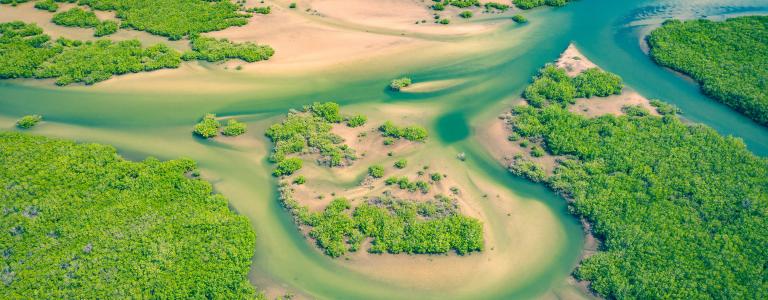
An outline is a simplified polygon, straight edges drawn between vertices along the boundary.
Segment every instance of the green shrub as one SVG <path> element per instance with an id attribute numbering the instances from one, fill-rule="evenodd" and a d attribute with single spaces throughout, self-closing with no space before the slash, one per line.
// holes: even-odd
<path id="1" fill-rule="evenodd" d="M 103 36 L 110 35 L 118 31 L 119 26 L 116 22 L 109 20 L 102 22 L 95 26 L 94 36 L 99 37 Z"/>
<path id="2" fill-rule="evenodd" d="M 574 85 L 577 91 L 576 97 L 585 98 L 590 98 L 594 96 L 601 97 L 606 97 L 612 95 L 621 94 L 623 87 L 622 79 L 617 75 L 607 72 L 602 71 L 596 68 L 591 68 L 576 76 L 573 80 Z"/>
<path id="3" fill-rule="evenodd" d="M 316 102 L 311 105 L 309 109 L 314 115 L 324 119 L 328 122 L 333 123 L 337 123 L 342 122 L 343 118 L 340 113 L 340 107 L 337 103 L 331 102 L 326 102 L 322 103 Z"/>
<path id="4" fill-rule="evenodd" d="M 408 77 L 403 77 L 401 78 L 392 80 L 390 84 L 390 89 L 396 91 L 400 91 L 401 89 L 411 85 L 412 84 L 412 80 Z"/>
<path id="5" fill-rule="evenodd" d="M 365 125 L 367 121 L 367 117 L 364 115 L 357 115 L 347 119 L 347 126 L 352 128 L 359 127 Z"/>
<path id="6" fill-rule="evenodd" d="M 374 178 L 382 178 L 384 175 L 384 167 L 380 165 L 374 165 L 369 167 L 368 172 L 369 175 Z"/>
<path id="7" fill-rule="evenodd" d="M 240 59 L 247 62 L 255 62 L 263 60 L 267 60 L 274 54 L 274 50 L 268 46 L 255 44 L 250 42 L 240 43 L 234 43 L 226 39 L 218 39 L 196 35 L 196 34 L 191 36 L 190 40 L 190 44 L 192 51 L 184 54 L 184 60 L 190 60 L 194 59 L 205 60 L 211 62 L 223 61 L 229 59 Z"/>
<path id="8" fill-rule="evenodd" d="M 303 162 L 301 158 L 292 157 L 290 158 L 286 158 L 282 160 L 276 164 L 276 169 L 272 172 L 275 177 L 292 175 L 295 172 L 302 168 Z"/>
<path id="9" fill-rule="evenodd" d="M 487 10 L 494 9 L 502 11 L 504 11 L 508 10 L 510 6 L 509 5 L 496 2 L 487 2 L 483 5 L 486 9 Z"/>
<path id="10" fill-rule="evenodd" d="M 95 27 L 101 23 L 94 12 L 85 10 L 78 7 L 76 7 L 65 11 L 54 14 L 52 21 L 55 24 L 63 26 L 72 27 L 91 28 Z"/>
<path id="11" fill-rule="evenodd" d="M 463 11 L 458 15 L 461 17 L 466 19 L 467 18 L 471 18 L 473 15 L 472 11 Z"/>
<path id="12" fill-rule="evenodd" d="M 222 132 L 225 136 L 238 136 L 243 134 L 247 132 L 247 125 L 244 123 L 239 122 L 235 119 L 229 119 L 226 126 L 224 128 Z"/>
<path id="13" fill-rule="evenodd" d="M 441 181 L 443 177 L 440 173 L 434 173 L 430 174 L 431 181 L 437 182 Z"/>
<path id="14" fill-rule="evenodd" d="M 520 24 L 527 23 L 529 22 L 527 18 L 522 15 L 518 14 L 514 15 L 513 14 L 512 19 L 513 21 Z"/>
<path id="15" fill-rule="evenodd" d="M 436 3 L 432 5 L 432 9 L 437 11 L 441 11 L 445 10 L 445 5 L 443 3 L 439 2 Z"/>
<path id="16" fill-rule="evenodd" d="M 254 7 L 246 9 L 246 12 L 253 13 L 264 14 L 264 15 L 272 13 L 271 12 L 271 8 L 270 6 L 266 6 L 264 7 Z"/>
<path id="17" fill-rule="evenodd" d="M 210 114 L 206 114 L 200 122 L 194 126 L 194 130 L 193 131 L 195 134 L 204 138 L 211 138 L 217 136 L 219 133 L 219 129 L 221 125 L 214 114 L 208 113 Z"/>
<path id="18" fill-rule="evenodd" d="M 680 113 L 680 109 L 677 107 L 671 104 L 662 101 L 657 99 L 651 99 L 650 101 L 650 105 L 655 107 L 657 112 L 661 115 L 675 115 Z"/>
<path id="19" fill-rule="evenodd" d="M 626 105 L 621 108 L 622 112 L 628 116 L 637 117 L 647 116 L 651 113 L 645 108 L 639 105 Z"/>
<path id="20" fill-rule="evenodd" d="M 461 8 L 466 8 L 472 6 L 480 6 L 480 1 L 478 0 L 446 0 L 444 1 L 446 5 L 450 5 Z"/>
<path id="21" fill-rule="evenodd" d="M 54 0 L 40 0 L 36 2 L 35 1 L 34 7 L 41 10 L 46 10 L 50 12 L 55 12 L 58 10 L 59 6 Z"/>
<path id="22" fill-rule="evenodd" d="M 27 129 L 33 127 L 43 120 L 41 115 L 26 115 L 19 119 L 16 123 L 16 127 L 23 129 Z"/>
<path id="23" fill-rule="evenodd" d="M 570 77 L 568 77 L 565 71 L 553 65 L 548 65 L 540 71 L 539 75 L 535 77 L 533 83 L 525 89 L 524 96 L 532 106 L 539 107 L 543 106 L 550 102 L 558 104 L 562 106 L 569 104 L 575 103 L 575 99 L 577 91 Z"/>
<path id="24" fill-rule="evenodd" d="M 295 2 L 293 2 L 289 4 L 289 8 L 294 9 L 298 6 L 297 5 Z"/>
<path id="25" fill-rule="evenodd" d="M 513 0 L 513 2 L 518 8 L 525 9 L 529 9 L 545 5 L 549 6 L 553 6 L 557 7 L 566 5 L 570 0 Z"/>
<path id="26" fill-rule="evenodd" d="M 443 18 L 438 21 L 439 24 L 446 25 L 450 24 L 450 20 L 446 18 Z"/>
<path id="27" fill-rule="evenodd" d="M 424 127 L 413 125 L 412 126 L 400 127 L 395 125 L 391 121 L 387 121 L 379 127 L 379 131 L 386 137 L 397 138 L 404 138 L 410 141 L 424 141 L 428 136 L 428 131 Z"/>
<path id="28" fill-rule="evenodd" d="M 405 159 L 400 159 L 395 162 L 394 165 L 396 168 L 401 169 L 405 168 L 407 165 L 407 160 Z"/>
<path id="29" fill-rule="evenodd" d="M 306 183 L 306 177 L 302 175 L 300 175 L 296 177 L 293 182 L 294 184 L 301 185 Z"/>

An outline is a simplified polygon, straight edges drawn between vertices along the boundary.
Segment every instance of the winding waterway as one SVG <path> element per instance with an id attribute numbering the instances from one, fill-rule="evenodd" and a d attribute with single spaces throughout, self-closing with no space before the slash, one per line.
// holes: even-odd
<path id="1" fill-rule="evenodd" d="M 564 201 L 543 187 L 509 175 L 477 142 L 477 128 L 511 105 L 539 67 L 557 58 L 570 42 L 575 42 L 585 55 L 600 66 L 623 77 L 628 86 L 651 98 L 658 98 L 681 107 L 687 120 L 707 125 L 724 134 L 742 138 L 750 150 L 759 155 L 768 155 L 768 129 L 705 97 L 693 82 L 655 64 L 642 52 L 642 36 L 668 17 L 692 18 L 768 12 L 767 0 L 738 1 L 649 1 L 581 0 L 559 9 L 538 9 L 526 14 L 532 23 L 522 26 L 511 24 L 488 34 L 445 41 L 446 46 L 473 44 L 488 46 L 467 57 L 434 57 L 426 60 L 397 56 L 335 67 L 322 73 L 290 74 L 269 77 L 205 67 L 177 71 L 187 80 L 244 85 L 249 88 L 208 92 L 195 90 L 195 86 L 174 87 L 172 79 L 159 82 L 168 88 L 132 91 L 122 87 L 119 79 L 92 87 L 59 88 L 33 81 L 0 81 L 0 128 L 11 129 L 14 119 L 29 113 L 43 114 L 48 122 L 34 133 L 111 144 L 130 159 L 142 159 L 149 155 L 165 159 L 188 157 L 198 161 L 206 178 L 212 181 L 217 191 L 228 197 L 237 211 L 249 217 L 258 236 L 251 277 L 254 284 L 274 294 L 287 292 L 318 299 L 453 299 L 589 298 L 566 283 L 581 254 L 584 239 L 580 223 L 567 213 Z M 435 155 L 450 157 L 464 151 L 470 159 L 460 167 L 470 179 L 501 187 L 510 202 L 541 207 L 552 221 L 547 236 L 532 236 L 544 242 L 544 253 L 536 253 L 535 266 L 525 265 L 526 257 L 520 257 L 483 276 L 459 269 L 451 278 L 464 283 L 450 286 L 440 282 L 408 282 L 416 276 L 403 273 L 400 279 L 378 275 L 378 271 L 349 261 L 329 259 L 305 241 L 276 199 L 275 181 L 270 176 L 266 157 L 269 144 L 259 135 L 286 110 L 319 100 L 333 100 L 362 111 L 386 105 L 414 105 L 431 111 L 425 122 L 437 135 L 428 145 Z M 237 144 L 206 141 L 191 137 L 190 124 L 208 111 L 225 116 L 236 115 L 249 124 L 251 138 Z M 516 251 L 515 231 L 527 228 L 499 228 L 505 215 L 483 200 L 478 203 L 488 217 L 486 227 L 496 238 L 495 251 Z M 406 74 L 416 81 L 455 80 L 460 83 L 440 90 L 421 93 L 389 93 L 385 88 L 389 79 Z M 139 83 L 156 84 L 151 74 L 136 74 Z M 404 272 L 409 269 L 402 267 L 388 272 Z"/>

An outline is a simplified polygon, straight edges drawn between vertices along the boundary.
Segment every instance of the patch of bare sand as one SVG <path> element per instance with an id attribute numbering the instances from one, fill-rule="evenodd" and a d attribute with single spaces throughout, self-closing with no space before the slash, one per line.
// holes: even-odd
<path id="1" fill-rule="evenodd" d="M 560 68 L 565 69 L 568 75 L 573 77 L 579 74 L 588 69 L 597 67 L 597 65 L 592 62 L 583 55 L 574 44 L 570 44 L 566 50 L 561 54 L 560 58 L 556 61 L 556 65 Z"/>
<path id="2" fill-rule="evenodd" d="M 306 0 L 301 3 L 320 16 L 351 23 L 397 31 L 424 33 L 439 35 L 451 35 L 474 34 L 491 30 L 501 22 L 491 23 L 470 23 L 452 22 L 451 26 L 436 24 L 433 17 L 434 11 L 429 8 L 435 3 L 430 0 L 382 0 L 378 1 L 356 0 Z M 471 7 L 463 9 L 447 6 L 445 11 L 439 13 L 445 17 L 459 22 L 459 17 L 453 17 L 463 10 L 475 10 L 477 15 L 481 12 L 480 8 Z"/>
<path id="3" fill-rule="evenodd" d="M 451 79 L 447 80 L 438 80 L 421 82 L 417 82 L 412 84 L 407 87 L 401 89 L 400 92 L 415 93 L 424 93 L 433 92 L 456 86 L 465 82 L 465 79 Z"/>
<path id="4" fill-rule="evenodd" d="M 576 100 L 576 103 L 568 108 L 570 112 L 582 115 L 588 117 L 595 117 L 608 114 L 619 116 L 624 114 L 621 109 L 625 106 L 631 106 L 638 105 L 648 110 L 651 115 L 660 116 L 656 110 L 655 107 L 651 106 L 649 100 L 635 91 L 628 88 L 625 88 L 622 94 L 605 97 L 581 98 Z"/>

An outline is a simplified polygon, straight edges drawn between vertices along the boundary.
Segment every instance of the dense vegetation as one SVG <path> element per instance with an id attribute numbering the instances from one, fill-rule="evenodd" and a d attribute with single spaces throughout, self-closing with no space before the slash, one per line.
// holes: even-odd
<path id="1" fill-rule="evenodd" d="M 121 19 L 124 26 L 158 35 L 165 36 L 172 40 L 178 40 L 187 35 L 220 30 L 233 26 L 241 26 L 247 24 L 249 15 L 239 12 L 239 6 L 232 2 L 221 0 L 79 0 L 80 4 L 89 6 L 96 10 L 107 10 L 116 12 L 117 17 Z"/>
<path id="2" fill-rule="evenodd" d="M 557 7 L 564 6 L 571 0 L 512 0 L 516 7 L 523 9 L 531 9 L 537 7 L 546 5 L 549 6 L 553 6 Z"/>
<path id="3" fill-rule="evenodd" d="M 653 31 L 647 38 L 650 48 L 650 55 L 658 63 L 689 75 L 701 83 L 704 93 L 744 114 L 761 124 L 768 126 L 768 16 L 751 16 L 730 19 L 723 22 L 715 22 L 707 20 L 698 20 L 682 22 L 674 20 L 665 22 L 663 26 Z"/>
<path id="4" fill-rule="evenodd" d="M 57 13 L 53 17 L 52 22 L 58 25 L 70 27 L 92 28 L 100 23 L 100 21 L 94 12 L 85 10 L 78 7 L 76 7 L 69 10 Z"/>
<path id="5" fill-rule="evenodd" d="M 428 136 L 428 131 L 424 127 L 416 125 L 406 126 L 402 127 L 396 125 L 390 121 L 387 121 L 378 128 L 384 137 L 398 138 L 396 139 L 403 138 L 410 141 L 424 141 Z"/>
<path id="6" fill-rule="evenodd" d="M 35 8 L 43 10 L 46 10 L 50 12 L 55 12 L 57 11 L 59 7 L 57 3 L 53 0 L 38 0 L 34 5 Z"/>
<path id="7" fill-rule="evenodd" d="M 343 255 L 349 251 L 358 251 L 364 239 L 371 238 L 371 246 L 368 252 L 375 253 L 390 253 L 435 254 L 446 253 L 452 250 L 460 255 L 482 250 L 484 241 L 482 231 L 482 225 L 478 220 L 460 215 L 455 200 L 440 195 L 433 200 L 425 202 L 417 202 L 386 197 L 371 199 L 353 209 L 350 202 L 344 198 L 334 199 L 322 212 L 312 213 L 298 203 L 293 197 L 290 187 L 284 185 L 281 189 L 281 198 L 285 206 L 290 209 L 299 225 L 311 227 L 309 234 L 328 256 L 337 257 Z"/>
<path id="8" fill-rule="evenodd" d="M 602 241 L 601 251 L 583 261 L 576 273 L 578 278 L 589 281 L 593 290 L 608 298 L 629 299 L 762 299 L 768 297 L 767 265 L 768 257 L 768 182 L 768 160 L 753 155 L 739 139 L 721 136 L 712 129 L 699 125 L 687 125 L 674 116 L 676 108 L 655 103 L 658 110 L 668 112 L 662 117 L 650 116 L 646 110 L 636 107 L 625 107 L 626 115 L 618 117 L 610 115 L 588 118 L 570 112 L 559 102 L 550 100 L 539 106 L 519 106 L 514 109 L 511 125 L 517 135 L 530 140 L 540 141 L 547 153 L 564 157 L 549 177 L 535 164 L 518 156 L 511 171 L 538 181 L 544 181 L 572 202 L 571 210 L 589 222 L 595 235 Z"/>
<path id="9" fill-rule="evenodd" d="M 543 68 L 530 86 L 525 89 L 524 96 L 532 106 L 540 107 L 548 103 L 556 103 L 562 106 L 575 103 L 575 97 L 590 97 L 594 96 L 603 97 L 615 94 L 620 94 L 623 89 L 623 83 L 621 78 L 617 75 L 606 72 L 595 68 L 586 70 L 574 78 L 569 77 L 564 70 L 553 65 L 548 65 Z"/>
<path id="10" fill-rule="evenodd" d="M 85 42 L 61 39 L 51 43 L 49 36 L 44 34 L 37 25 L 18 22 L 0 23 L 0 59 L 5 63 L 0 66 L 0 78 L 55 78 L 58 85 L 66 85 L 77 82 L 91 84 L 108 79 L 115 75 L 148 71 L 166 68 L 177 68 L 182 60 L 178 52 L 162 44 L 144 48 L 138 40 L 128 40 L 115 43 L 108 40 L 100 40 L 93 42 Z"/>
<path id="11" fill-rule="evenodd" d="M 270 157 L 270 161 L 277 164 L 278 168 L 274 174 L 275 176 L 289 175 L 302 167 L 295 160 L 302 161 L 299 157 L 284 163 L 289 155 L 308 153 L 319 153 L 318 163 L 332 167 L 347 165 L 356 159 L 354 150 L 344 144 L 341 137 L 331 132 L 332 124 L 343 120 L 340 113 L 338 104 L 331 102 L 316 103 L 311 106 L 305 107 L 303 112 L 292 112 L 280 123 L 270 126 L 266 131 L 266 135 L 274 144 L 274 148 Z M 292 171 L 288 173 L 284 172 L 280 167 L 287 164 L 291 166 Z"/>
<path id="12" fill-rule="evenodd" d="M 212 62 L 220 61 L 228 59 L 240 59 L 247 62 L 254 62 L 268 59 L 274 54 L 274 50 L 268 46 L 255 44 L 250 42 L 240 43 L 234 43 L 225 39 L 217 39 L 209 37 L 205 37 L 198 35 L 193 35 L 190 39 L 190 44 L 192 51 L 184 54 L 183 59 L 188 60 L 197 59 Z"/>
<path id="13" fill-rule="evenodd" d="M 0 299 L 36 298 L 44 299 L 119 298 L 202 299 L 253 299 L 254 291 L 247 278 L 255 243 L 255 236 L 247 219 L 231 212 L 224 197 L 212 193 L 212 187 L 206 182 L 186 177 L 196 166 L 190 159 L 163 162 L 150 158 L 142 162 L 128 162 L 118 156 L 114 148 L 92 144 L 81 144 L 15 133 L 0 133 L 0 196 L 2 209 L 0 247 L 3 257 L 0 261 Z"/>
<path id="14" fill-rule="evenodd" d="M 247 125 L 238 121 L 235 119 L 229 119 L 226 126 L 222 129 L 222 134 L 226 136 L 238 136 L 243 134 L 247 132 Z"/>
<path id="15" fill-rule="evenodd" d="M 41 120 L 42 122 L 42 116 L 40 115 L 26 115 L 19 119 L 16 123 L 16 127 L 23 129 L 27 129 L 36 126 Z"/>

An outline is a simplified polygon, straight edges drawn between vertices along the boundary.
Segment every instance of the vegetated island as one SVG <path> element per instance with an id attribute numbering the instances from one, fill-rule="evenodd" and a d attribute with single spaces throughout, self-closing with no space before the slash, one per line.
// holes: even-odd
<path id="1" fill-rule="evenodd" d="M 668 20 L 659 28 L 651 32 L 647 39 L 650 49 L 650 55 L 657 63 L 688 75 L 700 83 L 705 94 L 739 111 L 762 125 L 768 125 L 768 40 L 768 16 L 748 16 L 729 19 L 721 22 L 706 20 L 696 20 L 688 21 Z"/>
<path id="2" fill-rule="evenodd" d="M 0 67 L 0 79 L 23 78 L 55 78 L 57 85 L 66 85 L 76 83 L 92 84 L 109 79 L 114 75 L 142 72 L 170 68 L 177 68 L 183 60 L 197 59 L 211 61 L 219 61 L 236 58 L 251 62 L 267 59 L 275 53 L 271 47 L 247 43 L 234 43 L 225 39 L 219 40 L 194 34 L 191 38 L 192 50 L 183 54 L 163 44 L 157 44 L 146 48 L 137 40 L 129 40 L 117 42 L 105 39 L 85 42 L 60 38 L 54 42 L 38 25 L 18 22 L 0 23 L 0 61 L 5 62 Z"/>
<path id="3" fill-rule="evenodd" d="M 129 162 L 120 157 L 112 147 L 95 144 L 77 144 L 73 142 L 19 133 L 3 132 L 0 137 L 0 196 L 3 216 L 0 220 L 0 252 L 3 258 L 0 267 L 0 299 L 29 298 L 158 298 L 179 299 L 202 298 L 251 299 L 257 296 L 247 277 L 255 247 L 255 235 L 247 219 L 233 212 L 222 195 L 212 193 L 211 184 L 197 178 L 199 174 L 193 161 L 185 159 L 162 162 L 151 157 L 141 162 Z"/>
<path id="4" fill-rule="evenodd" d="M 280 122 L 269 127 L 265 134 L 275 143 L 269 160 L 275 164 L 273 175 L 278 177 L 281 203 L 290 211 L 301 231 L 329 256 L 338 257 L 367 246 L 370 253 L 440 254 L 454 251 L 460 255 L 482 250 L 484 245 L 483 226 L 478 220 L 461 214 L 456 198 L 461 189 L 441 183 L 445 174 L 395 154 L 418 145 L 429 137 L 427 130 L 417 125 L 400 126 L 388 121 L 376 127 L 364 116 L 343 116 L 337 103 L 327 102 L 305 106 L 302 111 L 293 110 Z M 342 184 L 334 181 L 340 172 L 359 172 L 362 179 L 360 183 L 337 194 Z M 347 139 L 368 150 L 359 156 L 338 132 L 342 132 Z"/>
<path id="5" fill-rule="evenodd" d="M 621 111 L 591 116 L 574 109 L 574 95 L 585 95 L 591 90 L 599 98 L 583 99 L 597 103 L 608 99 L 601 97 L 621 90 L 621 82 L 616 75 L 597 70 L 588 75 L 589 69 L 575 77 L 567 76 L 567 70 L 547 65 L 526 91 L 527 104 L 514 107 L 510 113 L 501 116 L 509 137 L 497 136 L 497 140 L 520 145 L 507 162 L 512 173 L 546 184 L 569 201 L 569 209 L 586 222 L 587 227 L 601 243 L 596 253 L 588 253 L 575 272 L 577 279 L 588 281 L 591 289 L 604 297 L 622 299 L 651 299 L 768 298 L 768 283 L 765 279 L 768 256 L 768 178 L 768 161 L 751 153 L 740 139 L 722 136 L 707 126 L 686 124 L 680 121 L 673 106 L 659 101 L 651 101 L 644 105 L 626 105 Z M 656 106 L 653 112 L 646 105 Z"/>

